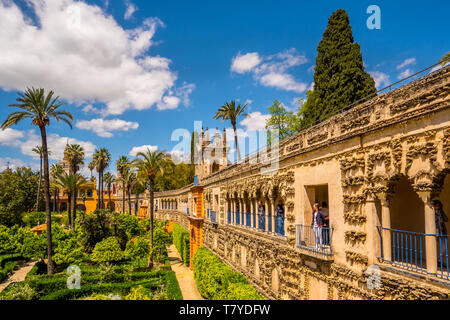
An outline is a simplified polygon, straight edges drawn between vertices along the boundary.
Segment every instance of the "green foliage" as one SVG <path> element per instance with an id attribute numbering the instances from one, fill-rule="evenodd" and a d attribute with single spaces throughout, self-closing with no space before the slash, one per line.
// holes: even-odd
<path id="1" fill-rule="evenodd" d="M 192 165 L 183 163 L 175 164 L 173 160 L 167 157 L 162 163 L 163 171 L 156 174 L 155 181 L 155 190 L 158 191 L 176 190 L 181 188 L 192 183 L 194 179 L 194 166 Z"/>
<path id="2" fill-rule="evenodd" d="M 311 125 L 318 121 L 324 121 L 344 108 L 361 99 L 371 94 L 376 93 L 375 82 L 372 78 L 365 70 L 359 44 L 354 42 L 348 15 L 345 10 L 339 9 L 331 15 L 322 39 L 317 48 L 318 53 L 316 61 L 314 80 L 314 90 L 307 93 L 308 97 L 302 111 L 302 127 L 306 127 Z"/>
<path id="3" fill-rule="evenodd" d="M 31 258 L 40 259 L 44 260 L 47 256 L 47 241 L 45 232 L 40 235 L 36 235 L 32 232 L 28 232 L 24 234 L 23 243 L 21 253 L 25 258 Z"/>
<path id="4" fill-rule="evenodd" d="M 55 249 L 54 253 L 53 260 L 56 264 L 75 264 L 83 262 L 84 254 L 82 248 L 77 241 L 76 237 L 70 237 L 64 241 L 61 241 Z"/>
<path id="5" fill-rule="evenodd" d="M 128 242 L 126 247 L 125 254 L 126 258 L 131 260 L 140 262 L 143 261 L 145 262 L 150 252 L 150 241 L 144 237 L 137 237 L 135 241 L 131 240 Z"/>
<path id="6" fill-rule="evenodd" d="M 29 168 L 18 168 L 14 171 L 10 170 L 5 170 L 0 173 L 0 225 L 5 225 L 10 227 L 16 224 L 20 225 L 22 221 L 21 213 L 33 210 L 36 202 L 37 189 L 39 177 L 39 172 L 34 172 Z M 43 204 L 44 200 L 39 202 Z"/>
<path id="7" fill-rule="evenodd" d="M 28 213 L 25 213 L 22 218 L 24 225 L 29 227 L 32 228 L 42 224 L 46 223 L 46 213 L 44 212 L 32 212 Z M 54 221 L 53 218 L 52 221 Z"/>
<path id="8" fill-rule="evenodd" d="M 167 299 L 170 300 L 183 300 L 183 298 L 179 284 L 176 278 L 176 276 L 174 272 L 170 270 L 168 270 L 165 274 L 165 278 L 167 295 Z"/>
<path id="9" fill-rule="evenodd" d="M 287 111 L 284 105 L 277 100 L 274 101 L 273 105 L 269 107 L 269 111 L 272 116 L 266 122 L 266 129 L 277 129 L 279 132 L 279 140 L 281 141 L 294 135 L 301 129 L 301 109 L 304 103 L 304 99 L 299 100 L 298 114 L 291 111 Z M 272 144 L 271 143 L 271 135 L 268 131 L 268 145 Z"/>
<path id="10" fill-rule="evenodd" d="M 37 293 L 28 283 L 24 282 L 20 282 L 18 283 L 12 283 L 12 284 L 8 286 L 6 293 L 2 295 L 0 295 L 0 300 L 33 300 L 39 297 Z"/>
<path id="11" fill-rule="evenodd" d="M 81 244 L 84 248 L 85 252 L 90 253 L 94 248 L 97 243 L 110 236 L 111 232 L 108 226 L 109 224 L 108 212 L 104 210 L 97 210 L 92 214 L 81 213 L 77 219 L 77 230 L 78 238 Z"/>
<path id="12" fill-rule="evenodd" d="M 111 282 L 113 279 L 115 274 L 115 270 L 113 265 L 109 263 L 103 263 L 101 264 L 100 264 L 98 272 L 100 279 L 99 283 Z"/>
<path id="13" fill-rule="evenodd" d="M 119 243 L 115 237 L 109 237 L 96 244 L 91 256 L 91 260 L 98 263 L 111 262 L 118 262 L 124 259 L 124 254 L 120 247 Z"/>
<path id="14" fill-rule="evenodd" d="M 188 232 L 181 226 L 177 224 L 175 224 L 173 228 L 173 244 L 174 244 L 182 259 L 186 266 L 190 266 L 190 236 Z"/>
<path id="15" fill-rule="evenodd" d="M 117 238 L 121 247 L 121 248 L 125 249 L 127 242 L 135 236 L 136 236 L 140 233 L 139 224 L 138 218 L 129 214 L 114 213 L 109 216 L 111 230 L 111 234 Z"/>
<path id="16" fill-rule="evenodd" d="M 125 300 L 151 300 L 150 294 L 151 296 L 151 291 L 145 288 L 141 285 L 140 285 L 136 288 L 131 288 L 131 290 L 129 294 L 125 296 Z"/>
<path id="17" fill-rule="evenodd" d="M 217 300 L 245 300 L 249 301 L 260 300 L 267 300 L 255 291 L 256 290 L 249 284 L 243 283 L 230 283 L 227 290 L 222 291 L 219 295 L 214 298 Z"/>
<path id="18" fill-rule="evenodd" d="M 231 268 L 220 261 L 217 257 L 204 247 L 200 247 L 197 251 L 193 258 L 194 270 L 194 277 L 199 291 L 204 298 L 211 300 L 219 300 L 228 299 L 232 300 L 241 298 L 248 299 L 263 299 L 249 283 L 242 274 L 233 272 Z"/>
<path id="19" fill-rule="evenodd" d="M 0 283 L 4 280 L 11 274 L 12 274 L 15 269 L 17 266 L 17 262 L 15 261 L 8 261 L 6 262 L 5 262 L 3 267 L 1 268 L 0 269 Z"/>

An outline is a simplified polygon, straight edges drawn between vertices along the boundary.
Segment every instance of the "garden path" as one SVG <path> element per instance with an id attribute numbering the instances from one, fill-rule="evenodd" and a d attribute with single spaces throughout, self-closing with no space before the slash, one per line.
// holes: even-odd
<path id="1" fill-rule="evenodd" d="M 183 262 L 179 254 L 174 245 L 171 245 L 168 249 L 168 255 L 171 265 L 172 270 L 175 272 L 184 300 L 204 300 L 200 294 L 197 288 L 194 278 L 193 273 Z"/>
<path id="2" fill-rule="evenodd" d="M 0 292 L 1 292 L 11 283 L 24 281 L 27 274 L 29 273 L 36 263 L 36 261 L 30 261 L 28 262 L 24 262 L 19 265 L 19 269 L 13 273 L 10 277 L 0 284 Z"/>

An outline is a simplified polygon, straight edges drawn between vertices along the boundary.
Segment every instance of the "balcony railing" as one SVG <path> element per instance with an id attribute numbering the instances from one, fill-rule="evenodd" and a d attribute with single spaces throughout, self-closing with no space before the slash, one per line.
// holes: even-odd
<path id="1" fill-rule="evenodd" d="M 251 215 L 248 211 L 246 214 L 246 225 L 247 227 L 251 227 Z"/>
<path id="2" fill-rule="evenodd" d="M 235 214 L 235 223 L 236 225 L 240 225 L 240 214 L 241 213 L 237 212 Z"/>
<path id="3" fill-rule="evenodd" d="M 433 274 L 427 271 L 426 254 L 426 239 L 433 238 L 436 243 L 437 258 L 437 271 L 435 275 L 450 279 L 449 254 L 449 235 L 427 234 L 400 230 L 385 228 L 377 226 L 380 237 L 380 257 L 383 261 L 391 263 L 395 266 L 420 273 Z M 383 242 L 390 240 L 391 258 L 383 256 Z"/>
<path id="4" fill-rule="evenodd" d="M 332 233 L 333 229 L 325 227 L 317 227 L 301 225 L 296 225 L 296 248 L 312 252 L 312 253 L 324 256 L 329 258 L 333 255 L 332 250 Z"/>

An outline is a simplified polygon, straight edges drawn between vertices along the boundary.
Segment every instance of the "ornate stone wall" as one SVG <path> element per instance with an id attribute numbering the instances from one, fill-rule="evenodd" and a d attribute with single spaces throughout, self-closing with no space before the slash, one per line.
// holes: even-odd
<path id="1" fill-rule="evenodd" d="M 386 262 L 390 256 L 390 243 L 384 229 L 380 234 L 378 228 L 391 229 L 391 215 L 397 215 L 389 200 L 403 196 L 396 191 L 398 181 L 406 178 L 416 196 L 420 196 L 424 224 L 424 233 L 433 234 L 434 214 L 428 207 L 431 198 L 441 198 L 445 202 L 449 195 L 441 194 L 450 170 L 450 68 L 445 68 L 387 94 L 382 95 L 282 142 L 280 148 L 279 170 L 271 175 L 261 174 L 261 170 L 268 162 L 252 162 L 253 156 L 207 177 L 201 181 L 208 202 L 218 194 L 220 217 L 218 223 L 204 222 L 203 243 L 221 259 L 236 270 L 245 274 L 251 283 L 263 294 L 272 299 L 450 299 L 450 278 L 433 276 L 436 270 L 436 240 L 425 238 L 426 265 L 421 272 L 400 269 Z M 273 206 L 275 199 L 282 199 L 286 209 L 286 237 L 242 226 L 227 224 L 225 217 L 230 198 L 239 205 L 250 199 L 262 198 L 271 199 L 268 203 Z M 330 212 L 330 223 L 333 233 L 331 246 L 333 255 L 325 257 L 296 248 L 296 224 L 310 225 L 311 204 L 315 196 L 307 192 L 326 185 Z M 376 290 L 368 288 L 368 268 L 375 264 L 380 266 L 380 288 Z M 169 218 L 176 222 L 184 219 L 182 211 L 170 213 Z M 177 196 L 175 192 L 159 194 L 158 198 Z M 380 236 L 384 236 L 383 248 L 380 242 Z"/>

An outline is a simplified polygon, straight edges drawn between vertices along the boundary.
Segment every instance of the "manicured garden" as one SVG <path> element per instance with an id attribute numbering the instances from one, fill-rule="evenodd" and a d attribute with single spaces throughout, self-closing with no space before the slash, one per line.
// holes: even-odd
<path id="1" fill-rule="evenodd" d="M 98 210 L 92 214 L 81 213 L 78 218 L 75 231 L 71 231 L 55 223 L 52 227 L 55 274 L 47 276 L 46 253 L 46 231 L 39 235 L 32 233 L 28 225 L 10 227 L 0 226 L 0 276 L 6 273 L 5 279 L 13 270 L 18 260 L 35 259 L 39 261 L 28 274 L 25 281 L 11 284 L 0 294 L 1 300 L 110 300 L 114 299 L 135 300 L 177 300 L 182 299 L 181 291 L 168 259 L 166 246 L 172 243 L 171 236 L 163 230 L 164 223 L 154 221 L 154 244 L 151 248 L 149 237 L 149 220 L 138 221 L 136 217 L 126 214 L 111 213 L 103 210 Z M 150 264 L 149 256 L 153 257 Z"/>

